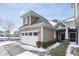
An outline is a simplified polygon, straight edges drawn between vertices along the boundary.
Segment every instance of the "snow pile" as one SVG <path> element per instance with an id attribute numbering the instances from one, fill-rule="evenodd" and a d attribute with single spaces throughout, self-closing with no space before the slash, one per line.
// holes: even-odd
<path id="1" fill-rule="evenodd" d="M 38 56 L 35 54 L 27 51 L 18 55 L 15 56 Z"/>
<path id="2" fill-rule="evenodd" d="M 39 48 L 31 46 L 19 44 L 21 47 L 27 50 L 35 51 L 42 52 L 46 52 L 46 50 L 42 48 Z"/>
<path id="3" fill-rule="evenodd" d="M 75 42 L 70 42 L 70 46 L 69 44 L 66 52 L 66 56 L 73 56 L 75 55 L 71 54 L 72 50 L 72 47 L 77 48 L 75 47 L 79 47 Z"/>

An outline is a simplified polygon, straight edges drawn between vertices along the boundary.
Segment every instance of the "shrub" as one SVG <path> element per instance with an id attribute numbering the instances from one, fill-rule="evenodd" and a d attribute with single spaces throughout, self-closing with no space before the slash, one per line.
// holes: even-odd
<path id="1" fill-rule="evenodd" d="M 57 40 L 52 41 L 54 40 L 47 42 L 41 42 L 43 48 L 47 48 L 48 47 L 57 42 L 55 41 Z"/>

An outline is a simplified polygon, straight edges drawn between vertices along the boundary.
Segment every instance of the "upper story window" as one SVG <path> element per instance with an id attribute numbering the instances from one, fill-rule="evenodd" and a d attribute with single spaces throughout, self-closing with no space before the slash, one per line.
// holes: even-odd
<path id="1" fill-rule="evenodd" d="M 23 23 L 24 25 L 28 25 L 29 23 L 29 15 L 28 17 L 24 18 Z"/>
<path id="2" fill-rule="evenodd" d="M 34 34 L 32 35 L 37 36 L 38 34 L 38 32 L 34 32 Z"/>

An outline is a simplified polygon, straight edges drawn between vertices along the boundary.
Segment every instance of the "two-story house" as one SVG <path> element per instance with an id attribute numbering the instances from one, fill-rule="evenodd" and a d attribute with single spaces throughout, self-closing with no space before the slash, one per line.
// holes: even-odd
<path id="1" fill-rule="evenodd" d="M 40 15 L 32 11 L 31 11 L 27 13 L 20 17 L 23 19 L 23 27 L 22 25 L 19 29 L 20 33 L 20 36 L 21 40 L 20 38 L 21 42 L 31 45 L 36 46 L 36 43 L 37 41 L 46 42 L 53 40 L 55 40 L 54 31 L 54 27 L 49 23 L 47 19 L 46 19 Z"/>
<path id="2" fill-rule="evenodd" d="M 75 26 L 75 21 L 74 17 L 69 18 L 62 21 L 56 20 L 52 20 L 50 21 L 45 18 L 42 16 L 38 14 L 33 11 L 29 11 L 29 12 L 25 14 L 22 16 L 21 17 L 23 20 L 23 27 L 22 25 L 19 29 L 20 33 L 20 41 L 23 43 L 31 45 L 36 46 L 36 42 L 39 41 L 43 42 L 47 42 L 56 40 L 57 41 L 61 41 L 66 39 L 70 41 L 74 41 L 77 42 L 78 35 L 77 34 L 77 30 Z"/>

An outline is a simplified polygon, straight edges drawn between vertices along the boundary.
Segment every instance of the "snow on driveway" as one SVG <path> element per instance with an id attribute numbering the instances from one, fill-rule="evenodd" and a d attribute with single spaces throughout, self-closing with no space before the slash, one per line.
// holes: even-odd
<path id="1" fill-rule="evenodd" d="M 9 54 L 4 47 L 1 46 L 0 49 L 0 56 L 9 56 Z"/>
<path id="2" fill-rule="evenodd" d="M 26 51 L 25 52 L 17 55 L 15 56 L 38 56 L 36 54 Z"/>
<path id="3" fill-rule="evenodd" d="M 12 41 L 4 41 L 6 42 L 1 42 L 0 45 L 0 56 L 24 56 L 22 55 L 27 56 L 36 56 L 36 54 L 32 53 L 28 51 L 27 51 L 19 45 L 20 43 Z M 18 44 L 17 45 L 17 43 L 18 43 Z"/>
<path id="4" fill-rule="evenodd" d="M 71 54 L 72 50 L 72 47 L 77 48 L 75 47 L 79 47 L 75 42 L 70 42 L 70 44 L 69 44 L 66 52 L 66 56 L 73 56 L 75 55 Z"/>
<path id="5" fill-rule="evenodd" d="M 10 44 L 4 45 L 3 46 L 11 56 L 15 56 L 26 51 L 26 50 L 21 47 L 18 45 L 14 43 Z"/>
<path id="6" fill-rule="evenodd" d="M 28 46 L 28 45 L 25 45 L 15 41 L 5 41 L 5 42 L 2 42 L 0 43 L 0 46 L 3 46 L 4 48 L 6 48 L 7 51 L 8 51 L 8 53 L 10 53 L 11 55 L 16 55 L 16 56 L 37 56 L 40 55 L 41 53 L 45 55 L 46 52 L 52 49 L 55 48 L 61 44 L 58 42 L 45 49 L 42 48 L 37 48 L 38 47 Z M 9 55 L 9 54 L 7 54 L 7 52 L 5 52 L 5 54 Z M 13 52 L 13 51 L 16 51 L 16 52 Z M 7 45 L 8 45 L 8 46 Z M 13 53 L 12 52 L 13 52 Z"/>
<path id="7" fill-rule="evenodd" d="M 42 48 L 37 48 L 38 47 L 28 46 L 28 45 L 25 45 L 18 42 L 15 42 L 15 41 L 5 41 L 5 42 L 2 42 L 0 43 L 0 46 L 3 46 L 5 50 L 6 49 L 10 55 L 17 55 L 18 54 L 18 55 L 26 55 L 27 56 L 27 55 L 33 55 L 34 56 L 34 55 L 36 56 L 37 54 L 33 53 L 33 52 L 29 52 L 29 51 L 46 52 L 46 50 Z M 19 46 L 16 45 L 19 45 Z M 21 46 L 19 47 L 19 46 Z M 27 50 L 25 51 L 25 50 Z M 14 51 L 16 51 L 14 52 Z M 23 49 L 22 49 L 23 48 Z M 13 53 L 12 52 L 13 52 Z"/>

